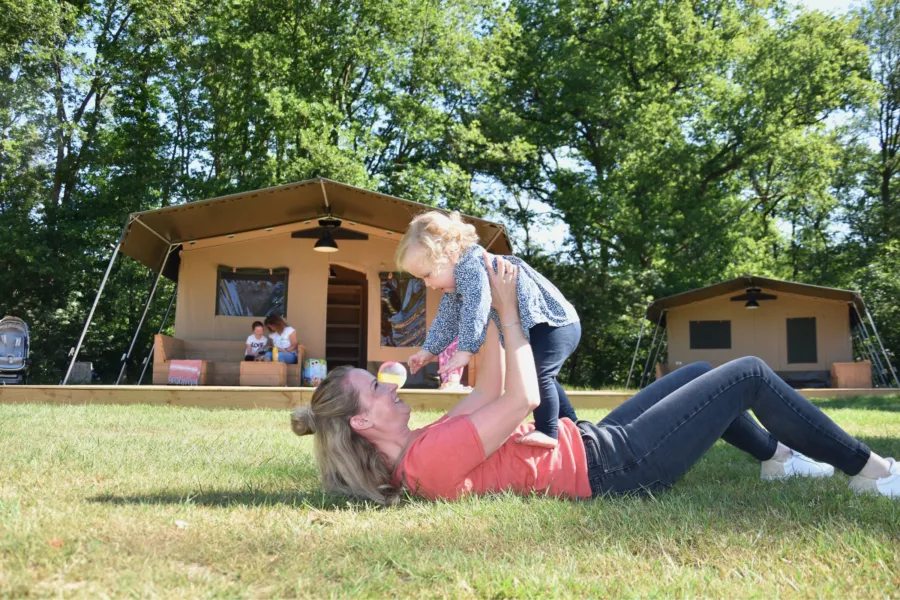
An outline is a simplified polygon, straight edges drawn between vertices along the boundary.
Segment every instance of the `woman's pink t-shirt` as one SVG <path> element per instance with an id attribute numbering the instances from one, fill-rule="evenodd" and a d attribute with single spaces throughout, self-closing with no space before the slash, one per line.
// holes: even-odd
<path id="1" fill-rule="evenodd" d="M 507 490 L 525 495 L 534 492 L 569 498 L 587 498 L 591 496 L 584 445 L 577 427 L 568 419 L 559 419 L 559 445 L 554 449 L 537 448 L 516 443 L 515 439 L 534 429 L 534 423 L 522 424 L 499 449 L 487 458 L 481 440 L 468 414 L 451 418 L 445 416 L 433 423 L 414 432 L 416 436 L 401 460 L 395 475 L 395 484 L 403 483 L 413 494 L 432 499 L 455 499 L 467 494 L 482 494 Z"/>

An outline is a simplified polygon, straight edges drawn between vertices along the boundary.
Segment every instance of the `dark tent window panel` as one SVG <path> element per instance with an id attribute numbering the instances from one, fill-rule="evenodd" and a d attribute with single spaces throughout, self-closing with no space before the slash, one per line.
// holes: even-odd
<path id="1" fill-rule="evenodd" d="M 690 349 L 729 349 L 732 347 L 731 340 L 731 321 L 726 320 L 722 321 L 690 321 Z"/>
<path id="2" fill-rule="evenodd" d="M 288 268 L 268 269 L 238 268 L 219 266 L 217 280 L 216 315 L 225 316 L 254 317 L 264 317 L 274 314 L 286 317 Z"/>
<path id="3" fill-rule="evenodd" d="M 787 336 L 788 364 L 803 363 L 817 363 L 817 351 L 816 318 L 787 318 Z"/>
<path id="4" fill-rule="evenodd" d="M 426 332 L 426 288 L 423 281 L 404 273 L 387 272 L 380 273 L 381 295 L 381 347 L 415 347 L 424 344 Z"/>

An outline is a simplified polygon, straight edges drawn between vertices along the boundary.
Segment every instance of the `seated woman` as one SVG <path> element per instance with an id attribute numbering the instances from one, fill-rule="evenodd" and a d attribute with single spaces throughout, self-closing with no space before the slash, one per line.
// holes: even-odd
<path id="1" fill-rule="evenodd" d="M 300 407 L 292 417 L 292 429 L 299 435 L 315 433 L 315 453 L 324 488 L 384 503 L 393 503 L 404 489 L 417 496 L 448 499 L 507 490 L 523 494 L 537 492 L 572 498 L 663 490 L 670 487 L 721 438 L 762 462 L 762 479 L 778 479 L 794 475 L 831 476 L 835 467 L 851 476 L 850 489 L 900 498 L 900 465 L 881 457 L 841 429 L 821 411 L 783 381 L 760 358 L 741 358 L 714 369 L 704 362 L 686 366 L 651 384 L 597 423 L 560 419 L 559 444 L 555 449 L 543 449 L 516 443 L 535 426 L 521 423 L 540 402 L 534 359 L 518 319 L 515 266 L 500 260 L 497 273 L 490 270 L 493 304 L 500 315 L 506 348 L 501 353 L 497 329 L 490 325 L 475 390 L 440 420 L 412 432 L 408 426 L 410 408 L 398 398 L 396 385 L 382 383 L 365 370 L 342 367 L 331 372 L 314 393 L 309 406 Z M 765 429 L 752 420 L 747 411 L 752 410 Z"/>
<path id="2" fill-rule="evenodd" d="M 270 315 L 265 318 L 264 324 L 270 333 L 269 338 L 273 346 L 279 348 L 277 360 L 284 363 L 291 364 L 297 364 L 298 360 L 298 344 L 296 332 L 294 328 L 287 325 L 281 316 L 275 315 Z M 272 350 L 270 349 L 266 351 L 266 359 L 272 361 Z"/>

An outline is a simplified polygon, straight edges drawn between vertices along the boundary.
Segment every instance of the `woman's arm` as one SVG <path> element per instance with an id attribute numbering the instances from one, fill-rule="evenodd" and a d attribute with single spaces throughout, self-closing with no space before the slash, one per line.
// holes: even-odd
<path id="1" fill-rule="evenodd" d="M 535 365 L 531 348 L 522 328 L 518 312 L 517 288 L 518 269 L 510 263 L 498 258 L 498 271 L 488 268 L 493 300 L 504 329 L 506 375 L 504 394 L 473 412 L 470 418 L 481 439 L 485 454 L 489 456 L 503 445 L 528 414 L 541 404 Z M 487 264 L 488 256 L 485 251 L 484 259 Z"/>
<path id="2" fill-rule="evenodd" d="M 463 270 L 455 293 L 463 295 L 459 314 L 458 337 L 458 350 L 472 354 L 477 353 L 484 342 L 486 326 L 490 319 L 491 305 L 491 290 L 489 277 L 487 271 L 491 270 L 490 266 L 485 269 L 483 264 L 478 264 L 478 259 L 472 256 L 467 263 L 457 266 Z"/>
<path id="3" fill-rule="evenodd" d="M 493 321 L 490 321 L 485 341 L 478 355 L 478 377 L 473 391 L 461 401 L 448 413 L 449 417 L 472 413 L 489 403 L 499 398 L 503 391 L 503 373 L 504 367 L 497 329 Z"/>
<path id="4" fill-rule="evenodd" d="M 295 330 L 290 333 L 289 337 L 289 341 L 290 345 L 285 351 L 293 352 L 297 349 L 298 343 L 297 339 L 296 330 Z"/>

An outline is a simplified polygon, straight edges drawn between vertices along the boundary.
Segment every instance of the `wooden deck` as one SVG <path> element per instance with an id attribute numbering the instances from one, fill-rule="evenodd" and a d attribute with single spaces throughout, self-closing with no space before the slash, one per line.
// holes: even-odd
<path id="1" fill-rule="evenodd" d="M 203 386 L 196 387 L 147 385 L 149 386 L 0 386 L 0 404 L 28 403 L 75 404 L 143 404 L 211 408 L 242 409 L 262 408 L 284 410 L 309 402 L 314 388 L 282 387 L 225 387 Z M 450 410 L 465 394 L 434 390 L 400 390 L 401 398 L 415 410 Z M 594 391 L 569 391 L 568 395 L 575 409 L 614 409 L 634 394 L 628 392 Z M 900 395 L 899 389 L 809 389 L 800 391 L 804 396 L 812 398 L 842 398 L 866 395 Z"/>

